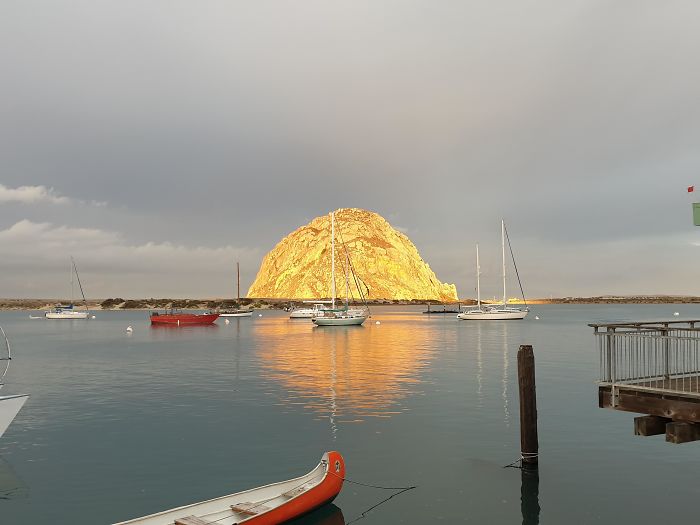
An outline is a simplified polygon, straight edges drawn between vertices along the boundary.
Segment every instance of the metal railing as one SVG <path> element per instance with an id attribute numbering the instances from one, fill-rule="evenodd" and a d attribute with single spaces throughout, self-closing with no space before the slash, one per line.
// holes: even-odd
<path id="1" fill-rule="evenodd" d="M 615 403 L 616 389 L 623 387 L 627 390 L 648 391 L 682 395 L 700 398 L 700 319 L 690 321 L 673 321 L 601 324 L 589 324 L 594 328 L 599 357 L 599 386 L 612 386 L 613 404 Z"/>

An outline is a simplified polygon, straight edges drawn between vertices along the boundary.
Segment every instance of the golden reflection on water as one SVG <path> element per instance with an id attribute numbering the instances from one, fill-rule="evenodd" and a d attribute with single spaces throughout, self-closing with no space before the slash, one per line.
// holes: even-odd
<path id="1" fill-rule="evenodd" d="M 285 389 L 283 404 L 300 404 L 318 414 L 319 418 L 329 418 L 332 430 L 336 432 L 338 423 L 359 422 L 368 417 L 389 417 L 403 410 L 400 400 L 417 391 L 421 372 L 429 363 L 435 352 L 430 343 L 431 331 L 424 323 L 399 316 L 389 319 L 382 315 L 382 325 L 375 325 L 373 319 L 368 320 L 365 327 L 314 327 L 310 321 L 278 320 L 268 323 L 257 323 L 254 330 L 256 337 L 266 342 L 266 347 L 258 351 L 263 378 L 279 382 Z"/>

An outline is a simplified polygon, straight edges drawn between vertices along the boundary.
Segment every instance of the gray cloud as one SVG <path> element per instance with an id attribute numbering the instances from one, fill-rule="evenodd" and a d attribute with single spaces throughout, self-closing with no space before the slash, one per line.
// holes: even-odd
<path id="1" fill-rule="evenodd" d="M 700 107 L 695 101 L 700 90 L 700 36 L 695 27 L 700 8 L 696 2 L 607 1 L 439 2 L 398 1 L 337 3 L 314 0 L 291 3 L 158 1 L 146 3 L 28 0 L 6 0 L 0 11 L 0 66 L 3 72 L 0 102 L 1 181 L 6 187 L 43 186 L 83 203 L 108 201 L 109 207 L 37 206 L 30 211 L 16 202 L 0 206 L 0 229 L 6 231 L 23 219 L 73 229 L 86 227 L 119 234 L 123 246 L 167 243 L 214 250 L 221 246 L 246 246 L 262 255 L 287 233 L 316 216 L 346 205 L 375 210 L 405 229 L 438 276 L 466 294 L 473 289 L 473 245 L 479 240 L 485 254 L 498 253 L 499 218 L 508 222 L 531 295 L 682 292 L 700 294 L 680 267 L 691 259 L 695 231 L 690 221 L 690 196 L 683 193 L 699 171 Z M 132 275 L 123 285 L 124 294 L 146 295 L 147 281 Z M 628 262 L 624 272 L 606 269 L 611 252 Z M 215 279 L 205 279 L 191 292 L 217 290 Z M 4 282 L 2 295 L 25 293 Z M 116 264 L 108 281 L 123 280 Z M 47 265 L 42 273 L 59 276 Z"/>

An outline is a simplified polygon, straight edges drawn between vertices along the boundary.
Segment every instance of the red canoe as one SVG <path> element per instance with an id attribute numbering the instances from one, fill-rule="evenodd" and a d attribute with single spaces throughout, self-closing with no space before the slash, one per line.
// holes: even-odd
<path id="1" fill-rule="evenodd" d="M 184 506 L 116 524 L 118 525 L 277 525 L 300 516 L 332 501 L 339 493 L 343 484 L 345 473 L 344 461 L 340 453 L 332 451 L 324 454 L 319 464 L 308 474 L 294 479 L 288 480 L 194 504 Z"/>
<path id="2" fill-rule="evenodd" d="M 167 313 L 163 314 L 156 312 L 152 312 L 150 315 L 151 324 L 154 325 L 186 326 L 195 325 L 208 325 L 213 323 L 220 315 L 208 313 L 204 314 L 182 313 Z"/>

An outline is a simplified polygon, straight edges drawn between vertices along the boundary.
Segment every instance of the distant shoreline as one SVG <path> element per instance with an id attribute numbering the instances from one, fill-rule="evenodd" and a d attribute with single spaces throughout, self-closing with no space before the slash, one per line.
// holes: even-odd
<path id="1" fill-rule="evenodd" d="M 117 298 L 115 299 L 98 299 L 88 300 L 88 309 L 93 310 L 153 310 L 173 307 L 183 309 L 224 309 L 228 308 L 283 309 L 292 303 L 299 305 L 304 301 L 308 302 L 314 300 L 266 299 L 241 298 L 240 302 L 230 299 L 125 299 Z M 594 296 L 592 297 L 571 297 L 527 300 L 528 305 L 553 304 L 689 304 L 700 303 L 700 297 L 696 296 Z M 34 299 L 0 298 L 0 311 L 15 310 L 47 310 L 57 303 L 67 304 L 66 299 Z M 459 301 L 444 303 L 438 301 L 414 300 L 371 300 L 367 302 L 371 306 L 406 305 L 440 307 L 444 305 L 449 306 L 463 305 L 468 306 L 476 303 L 475 299 L 463 299 Z M 509 301 L 509 304 L 522 306 L 523 302 Z M 481 301 L 486 305 L 495 301 Z"/>

